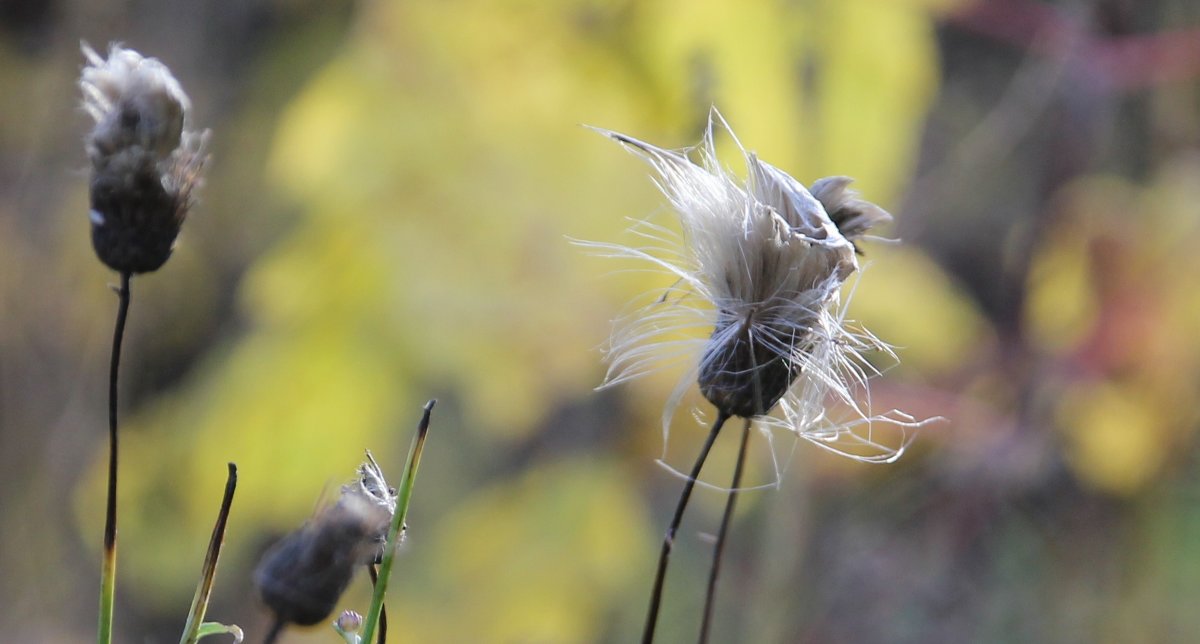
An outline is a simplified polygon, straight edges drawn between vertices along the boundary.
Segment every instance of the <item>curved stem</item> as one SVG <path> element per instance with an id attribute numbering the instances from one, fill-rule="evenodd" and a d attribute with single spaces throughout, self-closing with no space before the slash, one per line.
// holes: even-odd
<path id="1" fill-rule="evenodd" d="M 264 639 L 262 644 L 275 644 L 277 641 L 280 635 L 286 627 L 287 623 L 284 619 L 276 618 Z"/>
<path id="2" fill-rule="evenodd" d="M 673 547 L 675 536 L 696 481 L 721 428 L 730 416 L 720 409 L 713 425 L 680 495 L 673 517 L 664 537 L 657 568 L 650 605 L 642 637 L 643 644 L 650 644 L 653 640 L 660 608 L 669 556 Z"/>
<path id="3" fill-rule="evenodd" d="M 121 348 L 130 300 L 130 286 L 131 272 L 121 272 L 121 283 L 118 292 L 119 303 L 112 346 L 109 380 L 109 461 L 106 518 L 104 537 L 98 634 L 98 644 L 107 644 L 111 642 L 116 569 L 117 505 L 118 439 L 118 377 Z"/>
<path id="4" fill-rule="evenodd" d="M 744 426 L 731 486 L 719 530 L 714 550 L 712 565 L 709 576 L 701 631 L 699 639 L 700 644 L 705 644 L 709 641 L 711 619 L 715 604 L 716 586 L 728 532 L 734 510 L 743 472 L 745 458 L 751 427 L 751 419 L 746 419 Z"/>

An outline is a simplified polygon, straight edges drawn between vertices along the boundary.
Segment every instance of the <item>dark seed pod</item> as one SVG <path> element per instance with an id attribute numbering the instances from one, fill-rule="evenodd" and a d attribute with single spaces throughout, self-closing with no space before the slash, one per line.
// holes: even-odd
<path id="1" fill-rule="evenodd" d="M 750 337 L 743 320 L 723 315 L 715 327 L 699 369 L 698 382 L 701 392 L 709 402 L 728 415 L 749 418 L 766 413 L 784 396 L 799 373 L 799 369 L 790 358 L 769 347 L 765 342 Z M 729 337 L 729 331 L 736 324 L 741 330 Z"/>
<path id="2" fill-rule="evenodd" d="M 344 486 L 336 504 L 323 510 L 301 528 L 287 535 L 266 553 L 254 573 L 254 583 L 263 602 L 273 611 L 280 622 L 307 626 L 326 620 L 332 613 L 358 567 L 374 563 L 382 551 L 395 507 L 395 495 L 385 481 L 377 464 L 368 454 L 369 461 L 360 466 L 358 480 Z"/>
<path id="3" fill-rule="evenodd" d="M 319 623 L 330 616 L 351 580 L 356 566 L 360 564 L 352 547 L 364 537 L 354 524 L 311 524 L 286 536 L 266 554 L 254 574 L 254 582 L 263 601 L 279 619 L 288 623 L 307 626 Z"/>
<path id="4" fill-rule="evenodd" d="M 111 268 L 120 272 L 141 273 L 154 271 L 163 265 L 170 256 L 182 223 L 185 204 L 180 202 L 180 196 L 167 191 L 156 169 L 150 164 L 129 172 L 121 173 L 94 173 L 90 184 L 91 232 L 93 246 L 100 260 Z"/>

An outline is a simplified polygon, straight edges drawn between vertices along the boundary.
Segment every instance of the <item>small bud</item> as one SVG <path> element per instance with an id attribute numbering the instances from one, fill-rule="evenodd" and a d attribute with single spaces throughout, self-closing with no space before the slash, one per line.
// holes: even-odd
<path id="1" fill-rule="evenodd" d="M 343 633 L 355 633 L 361 628 L 363 620 L 362 616 L 358 613 L 352 610 L 347 610 L 342 612 L 338 619 L 335 622 L 335 628 Z"/>
<path id="2" fill-rule="evenodd" d="M 204 150 L 207 134 L 189 131 L 190 101 L 166 66 L 155 59 L 142 57 L 138 52 L 113 45 L 106 60 L 84 44 L 83 52 L 88 61 L 78 81 L 84 96 L 83 107 L 97 123 L 84 140 L 92 169 L 89 191 L 93 246 L 102 262 L 117 271 L 135 273 L 157 270 L 170 257 L 176 237 L 192 203 L 206 157 Z"/>

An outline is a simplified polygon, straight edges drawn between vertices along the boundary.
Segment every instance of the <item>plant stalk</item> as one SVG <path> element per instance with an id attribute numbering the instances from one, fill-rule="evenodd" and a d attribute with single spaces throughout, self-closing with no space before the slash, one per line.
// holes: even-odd
<path id="1" fill-rule="evenodd" d="M 726 412 L 720 410 L 680 495 L 673 517 L 664 537 L 642 639 L 643 644 L 649 644 L 653 642 L 657 620 L 659 615 L 668 561 L 674 544 L 675 536 L 682 519 L 683 514 L 702 468 L 722 427 L 729 417 Z"/>
<path id="2" fill-rule="evenodd" d="M 738 491 L 741 483 L 751 426 L 751 419 L 746 418 L 744 426 L 730 490 L 723 515 L 714 549 L 713 560 L 709 576 L 702 622 L 702 627 L 699 639 L 700 644 L 705 644 L 709 641 L 711 620 L 715 605 L 716 586 L 732 516 L 734 512 Z"/>
<path id="3" fill-rule="evenodd" d="M 203 565 L 201 578 L 198 584 L 181 639 L 181 644 L 194 644 L 200 639 L 200 628 L 203 623 L 215 577 L 218 562 L 237 481 L 237 469 L 235 463 L 229 463 L 227 479 L 223 498 Z"/>
<path id="4" fill-rule="evenodd" d="M 377 644 L 385 644 L 386 640 L 387 624 L 387 615 L 386 604 L 381 605 L 379 624 L 379 634 L 377 640 Z M 367 566 L 373 589 L 377 586 L 379 573 L 376 564 L 371 563 Z"/>
<path id="5" fill-rule="evenodd" d="M 275 644 L 283 631 L 287 627 L 287 622 L 280 618 L 276 618 L 272 623 L 271 627 L 264 639 L 262 644 Z"/>
<path id="6" fill-rule="evenodd" d="M 402 476 L 402 480 L 398 491 L 396 508 L 389 530 L 384 552 L 372 597 L 372 602 L 361 635 L 361 642 L 370 643 L 380 619 L 391 571 L 411 497 L 414 484 L 430 423 L 430 414 L 436 400 L 430 400 L 424 407 L 423 415 L 412 443 Z"/>
<path id="7" fill-rule="evenodd" d="M 119 301 L 112 346 L 109 379 L 109 457 L 106 516 L 103 545 L 99 618 L 97 644 L 111 644 L 112 631 L 117 555 L 117 485 L 118 463 L 118 378 L 121 349 L 130 300 L 130 287 L 131 273 L 123 270 L 118 294 Z"/>

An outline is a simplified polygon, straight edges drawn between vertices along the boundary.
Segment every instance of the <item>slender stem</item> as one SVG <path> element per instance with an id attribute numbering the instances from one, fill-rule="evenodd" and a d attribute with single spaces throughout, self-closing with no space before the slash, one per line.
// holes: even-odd
<path id="1" fill-rule="evenodd" d="M 215 578 L 216 570 L 237 482 L 237 469 L 235 463 L 229 463 L 226 486 L 217 519 L 215 523 L 203 566 L 201 578 L 197 587 L 181 640 L 181 644 L 195 644 L 200 638 L 200 628 L 203 623 L 209 599 Z"/>
<path id="2" fill-rule="evenodd" d="M 747 418 L 745 421 L 731 486 L 719 530 L 714 550 L 712 565 L 709 576 L 701 631 L 699 640 L 700 644 L 705 644 L 709 641 L 711 620 L 715 604 L 716 586 L 732 516 L 734 512 L 738 492 L 741 482 L 751 427 L 751 419 Z"/>
<path id="3" fill-rule="evenodd" d="M 387 619 L 386 604 L 381 605 L 379 624 L 379 634 L 377 640 L 377 644 L 386 644 Z M 377 585 L 378 579 L 378 567 L 373 563 L 367 566 L 373 589 Z"/>
<path id="4" fill-rule="evenodd" d="M 277 617 L 271 627 L 264 639 L 262 644 L 275 644 L 283 630 L 286 628 L 287 624 L 286 620 Z"/>
<path id="5" fill-rule="evenodd" d="M 369 644 L 379 621 L 394 559 L 410 501 L 414 484 L 430 422 L 431 411 L 436 401 L 431 399 L 424 407 L 422 418 L 411 446 L 398 492 L 395 512 L 390 526 L 385 548 L 373 594 L 370 608 L 361 635 L 361 641 Z"/>
<path id="6" fill-rule="evenodd" d="M 696 481 L 721 428 L 730 416 L 720 409 L 715 421 L 687 480 L 679 498 L 673 517 L 665 535 L 659 559 L 649 608 L 642 638 L 643 644 L 653 643 L 656 625 L 660 609 L 668 560 L 674 544 L 675 536 Z"/>
<path id="7" fill-rule="evenodd" d="M 131 272 L 121 272 L 121 283 L 118 292 L 119 302 L 112 346 L 109 380 L 109 461 L 107 499 L 102 561 L 100 604 L 97 644 L 110 644 L 112 637 L 112 628 L 116 570 L 117 546 L 117 484 L 118 462 L 118 377 L 121 348 L 130 300 L 130 286 Z"/>

